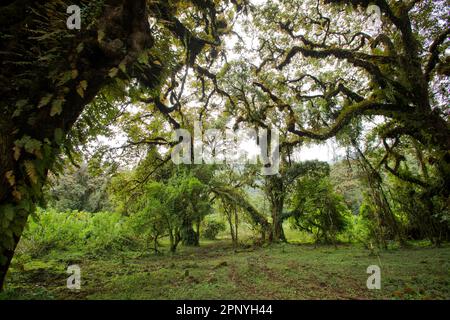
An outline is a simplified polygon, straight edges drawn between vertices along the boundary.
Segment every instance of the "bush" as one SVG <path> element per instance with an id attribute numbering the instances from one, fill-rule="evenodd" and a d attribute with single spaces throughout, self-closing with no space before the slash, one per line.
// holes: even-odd
<path id="1" fill-rule="evenodd" d="M 202 233 L 203 237 L 209 240 L 215 240 L 217 236 L 220 232 L 225 231 L 226 229 L 225 223 L 221 221 L 209 220 L 204 223 L 203 229 Z"/>
<path id="2" fill-rule="evenodd" d="M 368 247 L 372 240 L 369 222 L 367 219 L 360 214 L 356 215 L 352 215 L 349 219 L 350 220 L 346 229 L 342 236 L 347 242 L 354 243 L 360 243 Z"/>
<path id="3" fill-rule="evenodd" d="M 125 228 L 124 219 L 120 214 L 107 212 L 91 213 L 79 211 L 74 211 L 58 212 L 53 209 L 46 210 L 38 208 L 36 216 L 29 219 L 27 226 L 21 241 L 21 249 L 34 256 L 41 255 L 53 249 L 61 250 L 74 249 L 85 252 L 92 252 L 97 253 L 114 248 L 119 248 L 125 245 L 129 242 Z"/>
<path id="4" fill-rule="evenodd" d="M 338 235 L 344 233 L 350 222 L 351 213 L 348 209 L 342 197 L 333 191 L 333 187 L 327 178 L 309 177 L 305 177 L 297 183 L 296 189 L 293 199 L 294 208 L 295 208 L 292 218 L 293 225 L 300 230 L 313 234 L 317 243 L 335 243 L 338 239 Z"/>

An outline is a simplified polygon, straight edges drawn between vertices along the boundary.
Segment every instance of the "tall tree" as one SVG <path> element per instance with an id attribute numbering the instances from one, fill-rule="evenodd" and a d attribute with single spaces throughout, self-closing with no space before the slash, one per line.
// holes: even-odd
<path id="1" fill-rule="evenodd" d="M 425 189 L 423 198 L 440 196 L 447 205 L 450 194 L 450 128 L 448 114 L 448 62 L 449 28 L 446 1 L 334 0 L 319 0 L 301 1 L 273 0 L 251 7 L 251 19 L 241 20 L 241 33 L 233 52 L 239 58 L 230 61 L 216 72 L 197 68 L 203 81 L 209 82 L 211 95 L 224 99 L 225 110 L 235 116 L 237 123 L 245 122 L 264 128 L 274 125 L 281 130 L 286 144 L 297 144 L 310 140 L 326 140 L 336 136 L 339 141 L 348 129 L 358 133 L 357 140 L 363 137 L 362 131 L 370 131 L 384 148 L 385 155 L 379 164 L 392 176 Z M 402 146 L 412 142 L 425 157 L 422 162 L 427 162 L 437 173 L 432 180 L 427 181 L 413 172 L 404 169 L 408 165 Z M 397 229 L 392 214 L 386 214 L 385 222 Z M 376 23 L 371 23 L 370 11 L 379 12 Z M 429 212 L 433 212 L 433 202 L 428 202 Z"/>
<path id="2" fill-rule="evenodd" d="M 43 2 L 27 0 L 3 1 L 0 8 L 2 70 L 0 78 L 1 111 L 0 130 L 0 286 L 2 289 L 5 276 L 28 216 L 42 197 L 42 188 L 46 180 L 47 173 L 60 155 L 62 147 L 69 145 L 71 141 L 65 139 L 89 103 L 106 87 L 117 86 L 121 92 L 125 92 L 128 85 L 137 83 L 151 92 L 161 87 L 170 73 L 187 65 L 192 65 L 198 55 L 207 45 L 211 47 L 220 44 L 216 16 L 219 3 L 207 0 L 185 1 L 160 1 L 132 0 L 65 1 L 55 0 Z M 78 5 L 81 9 L 81 30 L 69 30 L 65 22 L 69 16 L 66 12 L 69 5 Z M 167 109 L 158 104 L 160 112 L 168 113 Z M 178 48 L 179 55 L 172 53 L 174 47 Z M 204 28 L 193 30 L 203 24 Z"/>
<path id="3" fill-rule="evenodd" d="M 445 1 L 405 1 L 327 0 L 323 1 L 269 1 L 256 12 L 255 24 L 261 33 L 258 37 L 261 46 L 259 50 L 264 57 L 262 63 L 254 69 L 258 82 L 254 83 L 286 114 L 289 131 L 300 137 L 322 140 L 335 136 L 354 120 L 366 116 L 381 116 L 385 119 L 379 131 L 379 138 L 384 141 L 388 158 L 393 159 L 397 145 L 390 141 L 410 136 L 425 149 L 432 152 L 441 178 L 435 182 L 436 191 L 449 195 L 450 177 L 450 128 L 448 122 L 448 83 L 444 79 L 449 76 L 443 70 L 448 62 L 444 54 L 450 32 L 447 17 L 442 14 L 445 10 Z M 369 5 L 376 5 L 380 13 L 378 26 L 374 27 L 367 23 Z M 396 175 L 396 168 L 392 168 L 392 173 Z M 331 69 L 323 67 L 334 64 Z"/>

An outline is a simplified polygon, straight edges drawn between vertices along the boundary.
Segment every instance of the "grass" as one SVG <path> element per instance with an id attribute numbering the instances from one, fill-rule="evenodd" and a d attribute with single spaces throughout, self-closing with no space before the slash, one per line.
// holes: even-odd
<path id="1" fill-rule="evenodd" d="M 439 248 L 429 247 L 420 243 L 405 249 L 391 249 L 375 255 L 360 246 L 341 245 L 336 248 L 332 246 L 315 246 L 311 244 L 282 244 L 263 247 L 246 247 L 235 252 L 227 239 L 215 241 L 206 241 L 198 248 L 180 247 L 179 253 L 158 255 L 133 251 L 115 252 L 104 256 L 85 255 L 75 252 L 50 252 L 46 256 L 35 258 L 22 254 L 16 257 L 8 274 L 7 289 L 0 295 L 0 299 L 450 299 L 450 245 Z M 81 268 L 81 291 L 72 291 L 66 288 L 67 265 L 79 264 Z M 376 264 L 381 267 L 381 290 L 370 290 L 366 288 L 367 266 Z"/>

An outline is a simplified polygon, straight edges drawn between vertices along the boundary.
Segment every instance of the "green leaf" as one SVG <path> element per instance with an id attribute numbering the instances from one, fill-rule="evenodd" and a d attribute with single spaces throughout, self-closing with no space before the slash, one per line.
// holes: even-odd
<path id="1" fill-rule="evenodd" d="M 138 58 L 138 62 L 142 64 L 147 65 L 149 61 L 149 57 L 147 53 L 145 52 L 144 52 L 140 54 Z"/>
<path id="2" fill-rule="evenodd" d="M 72 79 L 76 79 L 77 78 L 79 73 L 78 74 L 78 70 L 74 69 L 71 71 L 71 77 Z"/>
<path id="3" fill-rule="evenodd" d="M 109 77 L 113 78 L 116 77 L 117 73 L 118 73 L 119 69 L 114 67 L 115 68 L 112 68 L 109 72 Z"/>
<path id="4" fill-rule="evenodd" d="M 84 90 L 81 86 L 77 86 L 76 92 L 77 90 L 77 92 L 80 97 L 84 98 Z"/>
<path id="5" fill-rule="evenodd" d="M 54 134 L 56 143 L 59 144 L 61 144 L 63 141 L 63 135 L 64 137 L 63 130 L 60 128 L 56 128 Z"/>
<path id="6" fill-rule="evenodd" d="M 34 139 L 27 139 L 27 140 L 24 145 L 25 150 L 29 153 L 34 154 L 36 150 L 39 150 L 42 146 L 42 142 L 38 140 Z"/>
<path id="7" fill-rule="evenodd" d="M 59 78 L 60 81 L 58 82 L 57 86 L 62 86 L 72 79 L 73 73 L 72 71 L 67 71 L 60 77 Z"/>
<path id="8" fill-rule="evenodd" d="M 99 30 L 98 33 L 98 41 L 101 42 L 103 40 L 105 36 L 105 32 L 103 30 Z"/>
<path id="9" fill-rule="evenodd" d="M 77 47 L 76 49 L 77 53 L 81 53 L 83 51 L 84 47 L 84 43 L 82 41 Z"/>
<path id="10" fill-rule="evenodd" d="M 86 80 L 82 80 L 80 83 L 80 85 L 85 91 L 87 88 L 88 82 Z"/>
<path id="11" fill-rule="evenodd" d="M 27 99 L 23 99 L 18 101 L 17 100 L 16 107 L 18 108 L 22 108 L 26 105 L 28 104 L 29 100 Z"/>
<path id="12" fill-rule="evenodd" d="M 10 185 L 10 186 L 14 186 L 15 184 L 15 176 L 12 170 L 5 172 L 5 176 L 7 180 Z"/>
<path id="13" fill-rule="evenodd" d="M 26 160 L 28 161 L 24 161 L 25 170 L 30 180 L 33 184 L 36 184 L 38 180 L 38 178 L 36 170 L 34 165 L 33 162 Z"/>
<path id="14" fill-rule="evenodd" d="M 47 105 L 48 105 L 51 100 L 53 96 L 53 94 L 49 94 L 47 95 L 42 98 L 41 99 L 38 105 L 38 108 L 41 108 Z"/>
<path id="15" fill-rule="evenodd" d="M 4 218 L 6 221 L 12 221 L 14 217 L 14 210 L 12 205 L 11 204 L 7 204 L 7 205 L 0 206 L 0 212 L 2 212 L 2 214 L 0 217 L 3 221 Z"/>
<path id="16" fill-rule="evenodd" d="M 126 73 L 127 72 L 125 63 L 120 63 L 119 65 L 119 69 L 124 73 Z"/>
<path id="17" fill-rule="evenodd" d="M 12 116 L 14 118 L 20 116 L 21 112 L 22 114 L 22 109 L 19 108 L 15 110 Z"/>
<path id="18" fill-rule="evenodd" d="M 54 117 L 53 116 L 61 114 L 62 110 L 62 105 L 64 101 L 65 100 L 61 98 L 57 98 L 59 99 L 54 100 L 52 104 L 50 115 L 50 116 Z"/>
<path id="19" fill-rule="evenodd" d="M 85 80 L 81 81 L 77 87 L 77 93 L 83 98 L 84 98 L 84 94 L 87 87 L 87 82 L 88 81 Z"/>
<path id="20" fill-rule="evenodd" d="M 30 200 L 24 200 L 20 201 L 20 202 L 17 207 L 19 209 L 25 210 L 26 212 L 30 212 L 32 207 L 32 204 Z"/>
<path id="21" fill-rule="evenodd" d="M 21 154 L 21 147 L 17 146 L 15 146 L 13 147 L 14 153 L 14 159 L 17 161 L 19 158 Z"/>
<path id="22" fill-rule="evenodd" d="M 6 206 L 8 207 L 4 208 L 3 217 L 8 221 L 12 221 L 14 217 L 14 211 L 12 207 L 13 206 Z"/>

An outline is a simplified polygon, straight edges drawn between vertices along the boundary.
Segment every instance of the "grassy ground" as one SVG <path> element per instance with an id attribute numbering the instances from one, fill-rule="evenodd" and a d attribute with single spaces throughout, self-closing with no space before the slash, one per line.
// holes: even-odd
<path id="1" fill-rule="evenodd" d="M 180 252 L 175 255 L 156 255 L 130 251 L 97 257 L 74 252 L 52 252 L 38 259 L 20 255 L 15 259 L 9 274 L 6 292 L 0 295 L 1 299 L 450 299 L 450 246 L 435 248 L 416 245 L 406 249 L 394 249 L 371 255 L 367 249 L 355 246 L 322 246 L 291 244 L 283 244 L 266 247 L 241 249 L 234 253 L 227 240 L 204 242 L 200 248 L 180 248 Z M 79 264 L 81 268 L 82 286 L 80 291 L 74 292 L 66 288 L 66 267 L 72 264 Z M 366 286 L 366 268 L 373 264 L 381 266 L 381 290 L 368 290 Z"/>

